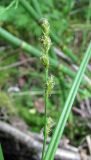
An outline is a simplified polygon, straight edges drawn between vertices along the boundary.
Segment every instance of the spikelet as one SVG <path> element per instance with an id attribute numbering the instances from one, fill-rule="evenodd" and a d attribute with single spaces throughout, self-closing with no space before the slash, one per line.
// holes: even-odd
<path id="1" fill-rule="evenodd" d="M 47 89 L 47 94 L 50 95 L 51 95 L 53 89 L 55 84 L 54 80 L 54 76 L 52 75 L 51 75 L 48 80 L 46 85 Z"/>
<path id="2" fill-rule="evenodd" d="M 47 138 L 49 136 L 50 132 L 51 132 L 53 127 L 54 127 L 55 124 L 52 118 L 50 116 L 47 120 L 46 127 L 46 132 Z"/>
<path id="3" fill-rule="evenodd" d="M 47 55 L 46 54 L 42 54 L 42 57 L 41 55 L 40 59 L 44 67 L 47 68 L 49 67 L 49 59 Z"/>

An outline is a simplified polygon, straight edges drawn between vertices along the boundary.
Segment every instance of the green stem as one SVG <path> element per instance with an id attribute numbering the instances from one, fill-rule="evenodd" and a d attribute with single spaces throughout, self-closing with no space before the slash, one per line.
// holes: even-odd
<path id="1" fill-rule="evenodd" d="M 21 0 L 19 1 L 20 3 L 27 11 L 33 18 L 34 19 L 38 22 L 40 18 L 39 16 L 33 8 L 28 1 L 24 0 Z"/>
<path id="2" fill-rule="evenodd" d="M 45 114 L 44 112 L 45 117 L 44 120 L 45 118 L 44 122 L 45 120 L 44 131 L 44 140 L 43 145 L 42 158 L 43 160 L 44 156 L 46 147 L 46 142 L 47 136 L 46 132 L 47 120 L 47 112 L 48 100 L 48 96 L 47 87 L 45 87 L 44 99 L 45 103 Z M 47 84 L 48 76 L 48 68 L 46 68 L 45 71 L 45 81 Z"/>
<path id="3" fill-rule="evenodd" d="M 40 8 L 40 5 L 38 0 L 32 0 L 32 3 L 35 9 L 41 18 L 42 18 L 42 12 Z"/>

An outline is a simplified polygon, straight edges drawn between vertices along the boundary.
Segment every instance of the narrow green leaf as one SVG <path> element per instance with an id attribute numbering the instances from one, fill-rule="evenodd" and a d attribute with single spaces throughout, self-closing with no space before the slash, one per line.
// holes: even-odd
<path id="1" fill-rule="evenodd" d="M 4 160 L 2 149 L 0 144 L 0 160 Z"/>
<path id="2" fill-rule="evenodd" d="M 81 81 L 84 75 L 85 70 L 91 55 L 91 43 L 90 43 L 88 48 L 85 54 L 81 64 L 79 68 L 78 72 L 76 76 L 71 89 L 67 100 L 64 106 L 64 108 L 62 114 L 61 114 L 57 125 L 53 136 L 49 145 L 47 151 L 45 155 L 44 160 L 53 160 L 55 153 L 59 143 L 61 136 L 62 138 L 63 131 L 65 127 L 66 123 L 70 113 L 73 103 L 79 87 Z"/>

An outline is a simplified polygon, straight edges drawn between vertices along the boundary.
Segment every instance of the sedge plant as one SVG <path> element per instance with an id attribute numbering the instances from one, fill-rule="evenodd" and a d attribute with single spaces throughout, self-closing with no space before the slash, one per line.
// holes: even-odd
<path id="1" fill-rule="evenodd" d="M 41 45 L 42 54 L 40 58 L 42 63 L 44 67 L 45 73 L 45 83 L 44 98 L 45 107 L 44 118 L 45 116 L 44 120 L 45 118 L 44 122 L 45 120 L 44 131 L 44 140 L 43 144 L 42 159 L 43 159 L 45 154 L 46 144 L 46 140 L 51 128 L 53 123 L 51 122 L 53 122 L 51 118 L 49 118 L 51 117 L 47 118 L 47 111 L 48 103 L 48 99 L 51 94 L 52 90 L 54 86 L 54 79 L 52 75 L 50 77 L 49 74 L 49 58 L 48 54 L 51 44 L 51 40 L 49 36 L 49 33 L 50 27 L 48 22 L 47 19 L 43 19 L 40 21 L 42 29 Z"/>
<path id="2" fill-rule="evenodd" d="M 48 99 L 54 86 L 54 83 L 53 76 L 50 76 L 49 78 L 49 58 L 48 53 L 51 45 L 51 41 L 49 37 L 49 29 L 50 29 L 48 21 L 45 19 L 44 18 L 41 22 L 42 30 L 43 35 L 41 39 L 42 45 L 42 53 L 41 60 L 45 70 L 45 90 L 44 94 L 45 106 L 45 118 L 44 135 L 44 139 L 42 156 L 42 160 L 53 160 L 54 158 L 55 153 L 59 142 L 61 137 L 62 137 L 63 131 L 64 129 L 69 115 L 74 101 L 76 95 L 81 81 L 84 75 L 85 70 L 89 60 L 91 56 L 91 43 L 90 43 L 88 48 L 85 54 L 81 64 L 79 68 L 78 73 L 77 73 L 71 89 L 69 93 L 68 99 L 67 100 L 64 106 L 62 114 L 60 116 L 59 120 L 52 138 L 47 150 L 47 153 L 45 150 L 46 146 L 46 142 L 47 136 L 50 130 L 51 129 L 49 129 L 52 123 L 52 122 L 51 118 L 47 119 L 47 113 Z M 38 57 L 40 52 L 35 49 L 31 46 L 24 42 L 23 43 L 23 45 L 21 42 L 19 39 L 12 36 L 5 31 L 1 28 L 0 27 L 1 36 L 5 38 L 7 40 L 13 44 L 17 45 L 15 46 L 21 46 L 25 51 L 26 49 L 29 53 L 31 49 L 32 50 L 35 56 L 36 54 Z M 54 66 L 57 66 L 53 60 L 52 62 Z M 2 151 L 0 147 L 0 151 L 1 155 L 2 155 Z M 20 0 L 20 2 L 23 2 L 25 0 Z M 32 11 L 32 13 L 35 13 L 33 10 Z M 29 8 L 30 9 L 27 4 L 28 9 Z M 2 156 L 2 160 L 3 160 L 3 156 Z M 35 16 L 37 15 L 35 14 L 34 14 Z M 63 68 L 62 66 L 61 68 Z M 22 44 L 22 47 L 21 45 Z M 74 75 L 73 76 L 74 78 Z"/>

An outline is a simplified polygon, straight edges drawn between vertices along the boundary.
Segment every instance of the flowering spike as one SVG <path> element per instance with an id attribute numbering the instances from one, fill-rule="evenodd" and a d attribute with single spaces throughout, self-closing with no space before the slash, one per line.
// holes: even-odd
<path id="1" fill-rule="evenodd" d="M 40 21 L 42 28 L 43 32 L 47 37 L 49 35 L 50 27 L 48 20 L 45 18 L 41 19 Z"/>
<path id="2" fill-rule="evenodd" d="M 41 21 L 42 31 L 43 29 L 43 34 L 41 38 L 42 48 L 43 53 L 46 54 L 47 54 L 51 46 L 51 39 L 49 37 L 49 33 L 50 27 L 47 19 L 42 19 Z"/>
<path id="3" fill-rule="evenodd" d="M 41 55 L 40 59 L 45 68 L 48 68 L 49 66 L 49 59 L 47 55 L 46 54 L 42 54 L 42 57 Z"/>
<path id="4" fill-rule="evenodd" d="M 49 117 L 47 121 L 47 111 L 48 100 L 48 96 L 51 95 L 52 90 L 54 86 L 54 82 L 52 74 L 48 79 L 49 65 L 49 58 L 48 53 L 51 46 L 51 40 L 49 36 L 50 27 L 48 22 L 47 19 L 43 19 L 39 22 L 41 22 L 42 32 L 41 42 L 42 46 L 41 44 L 42 48 L 41 46 L 42 50 L 42 54 L 40 58 L 42 63 L 45 68 L 45 80 L 46 84 L 45 82 L 46 85 L 44 94 L 45 106 L 45 119 L 44 134 L 44 138 L 43 147 L 42 156 L 42 160 L 43 160 L 45 152 L 46 143 L 46 139 L 51 130 L 52 126 L 53 126 L 53 122 L 51 118 L 50 119 Z"/>
<path id="5" fill-rule="evenodd" d="M 51 75 L 48 80 L 46 85 L 47 87 L 47 94 L 50 95 L 51 95 L 53 89 L 55 84 L 54 80 L 54 76 L 52 75 Z"/>
<path id="6" fill-rule="evenodd" d="M 50 116 L 47 120 L 46 126 L 46 130 L 47 136 L 48 137 L 51 131 L 55 124 L 52 118 Z"/>

